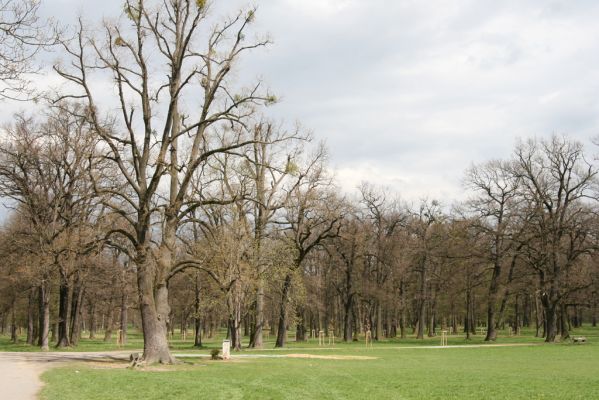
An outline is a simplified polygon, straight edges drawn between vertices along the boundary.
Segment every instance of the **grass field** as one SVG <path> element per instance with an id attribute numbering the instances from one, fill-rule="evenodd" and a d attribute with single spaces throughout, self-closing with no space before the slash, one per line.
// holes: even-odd
<path id="1" fill-rule="evenodd" d="M 498 343 L 532 343 L 525 347 L 450 347 L 458 345 L 483 343 L 480 335 L 467 342 L 462 336 L 450 337 L 448 349 L 427 349 L 422 345 L 437 345 L 440 339 L 432 338 L 419 341 L 413 338 L 383 341 L 366 350 L 363 343 L 339 344 L 321 350 L 313 340 L 307 343 L 290 343 L 286 349 L 272 350 L 271 342 L 261 351 L 243 350 L 242 355 L 269 355 L 277 358 L 246 358 L 229 361 L 210 361 L 206 358 L 189 358 L 181 365 L 152 367 L 134 370 L 127 369 L 126 364 L 102 363 L 76 364 L 51 369 L 42 376 L 47 384 L 42 393 L 42 399 L 103 399 L 304 399 L 594 399 L 599 399 L 599 330 L 587 328 L 575 331 L 574 335 L 585 335 L 590 341 L 585 344 L 543 344 L 541 340 L 528 335 L 499 338 Z M 333 356 L 366 356 L 372 359 L 344 359 L 284 358 L 279 356 L 292 353 Z M 84 340 L 76 350 L 85 351 L 119 349 L 115 344 Z M 194 350 L 189 341 L 172 340 L 174 352 L 208 354 L 208 349 Z M 26 346 L 8 344 L 6 338 L 0 338 L 0 350 L 33 350 Z M 128 349 L 141 348 L 141 336 L 132 334 Z M 217 347 L 222 337 L 206 342 L 207 347 Z"/>

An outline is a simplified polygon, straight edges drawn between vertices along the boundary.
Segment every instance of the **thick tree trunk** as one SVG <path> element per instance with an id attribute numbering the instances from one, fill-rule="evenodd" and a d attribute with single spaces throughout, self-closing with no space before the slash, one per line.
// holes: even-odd
<path id="1" fill-rule="evenodd" d="M 239 300 L 237 297 L 239 293 L 234 293 L 229 296 L 228 301 L 229 316 L 228 321 L 228 325 L 229 337 L 231 341 L 231 349 L 237 351 L 241 351 L 241 309 Z"/>
<path id="2" fill-rule="evenodd" d="M 343 334 L 343 342 L 352 342 L 352 313 L 353 299 L 353 295 L 349 295 L 347 299 L 344 304 L 344 312 L 343 327 L 344 325 Z"/>
<path id="3" fill-rule="evenodd" d="M 168 289 L 165 281 L 159 281 L 154 284 L 154 278 L 155 266 L 150 258 L 148 249 L 138 249 L 136 262 L 137 268 L 137 279 L 139 295 L 139 301 L 142 323 L 142 328 L 144 335 L 144 350 L 143 361 L 148 364 L 159 363 L 171 364 L 175 361 L 170 352 L 167 339 L 167 325 L 170 308 L 168 304 Z"/>
<path id="4" fill-rule="evenodd" d="M 545 319 L 545 342 L 555 342 L 557 334 L 557 306 L 554 304 L 544 305 Z"/>
<path id="5" fill-rule="evenodd" d="M 252 331 L 252 337 L 250 343 L 250 347 L 255 348 L 259 348 L 263 347 L 263 335 L 264 313 L 265 284 L 264 280 L 261 276 L 258 281 L 258 285 L 256 297 L 255 314 L 255 324 Z"/>
<path id="6" fill-rule="evenodd" d="M 495 311 L 499 286 L 498 279 L 499 281 L 500 267 L 497 262 L 493 271 L 488 293 L 487 306 L 487 333 L 484 341 L 495 341 L 497 338 L 497 326 L 495 316 Z M 507 294 L 502 303 L 502 307 L 507 301 Z M 503 310 L 501 310 L 499 315 L 503 315 Z"/>
<path id="7" fill-rule="evenodd" d="M 58 332 L 58 338 L 56 347 L 66 347 L 70 346 L 69 334 L 70 308 L 70 300 L 71 290 L 68 277 L 65 272 L 61 270 L 60 273 L 59 296 Z"/>
<path id="8" fill-rule="evenodd" d="M 291 275 L 287 273 L 283 284 L 281 300 L 279 312 L 278 330 L 276 342 L 275 347 L 279 348 L 285 346 L 287 338 L 287 306 L 289 293 L 291 286 Z"/>

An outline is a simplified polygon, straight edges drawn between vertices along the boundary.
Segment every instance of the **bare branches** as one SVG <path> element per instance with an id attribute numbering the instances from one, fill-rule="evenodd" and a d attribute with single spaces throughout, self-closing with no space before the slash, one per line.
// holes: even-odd
<path id="1" fill-rule="evenodd" d="M 56 43 L 58 33 L 56 28 L 39 20 L 38 11 L 40 4 L 39 0 L 0 0 L 0 98 L 6 98 L 23 101 L 31 99 L 36 96 L 28 78 L 39 71 L 39 67 L 35 65 L 35 58 L 42 49 Z"/>

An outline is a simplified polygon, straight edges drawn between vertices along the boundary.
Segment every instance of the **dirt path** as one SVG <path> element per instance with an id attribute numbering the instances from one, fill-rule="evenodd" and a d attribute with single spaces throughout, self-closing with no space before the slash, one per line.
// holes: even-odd
<path id="1" fill-rule="evenodd" d="M 47 353 L 35 352 L 30 353 L 8 352 L 0 352 L 0 398 L 14 400 L 35 400 L 42 387 L 40 376 L 46 369 L 58 363 L 77 361 L 104 361 L 127 360 L 130 352 L 120 352 L 78 353 L 52 352 Z"/>

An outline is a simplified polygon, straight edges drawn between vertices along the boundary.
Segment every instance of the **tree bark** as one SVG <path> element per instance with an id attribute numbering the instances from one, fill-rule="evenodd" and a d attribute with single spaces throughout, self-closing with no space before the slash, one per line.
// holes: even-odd
<path id="1" fill-rule="evenodd" d="M 71 315 L 71 320 L 72 318 L 70 341 L 72 346 L 77 346 L 79 342 L 81 335 L 81 326 L 82 310 L 85 293 L 85 288 L 80 283 L 75 291 L 73 298 L 73 305 Z"/>
<path id="2" fill-rule="evenodd" d="M 16 312 L 16 294 L 13 298 L 11 306 L 11 324 L 10 328 L 11 336 L 11 342 L 13 343 L 17 343 L 18 341 L 17 329 Z"/>
<path id="3" fill-rule="evenodd" d="M 60 273 L 59 296 L 58 332 L 58 339 L 56 347 L 67 347 L 70 345 L 69 336 L 69 329 L 70 293 L 70 289 L 69 280 L 65 272 L 61 270 Z"/>
<path id="4" fill-rule="evenodd" d="M 347 299 L 344 303 L 344 313 L 343 324 L 344 328 L 343 333 L 343 338 L 344 342 L 352 342 L 352 314 L 353 298 L 353 294 L 349 294 Z"/>
<path id="5" fill-rule="evenodd" d="M 196 272 L 195 281 L 195 285 L 194 289 L 195 293 L 194 304 L 194 347 L 202 348 L 202 337 L 201 310 L 201 289 L 199 277 L 199 273 Z"/>
<path id="6" fill-rule="evenodd" d="M 426 275 L 426 256 L 423 256 L 420 261 L 419 278 L 418 300 L 417 319 L 417 328 L 416 339 L 423 339 L 424 335 L 426 311 L 427 292 Z"/>
<path id="7" fill-rule="evenodd" d="M 97 330 L 96 308 L 96 302 L 94 301 L 90 301 L 88 305 L 89 306 L 88 311 L 89 309 L 89 339 L 95 339 L 96 330 Z"/>
<path id="8" fill-rule="evenodd" d="M 38 343 L 42 351 L 49 351 L 49 344 L 50 322 L 50 289 L 47 281 L 43 281 L 39 288 L 40 319 L 39 339 Z"/>
<path id="9" fill-rule="evenodd" d="M 291 275 L 287 274 L 284 281 L 282 290 L 282 294 L 279 313 L 278 329 L 277 334 L 277 339 L 275 345 L 276 348 L 284 347 L 286 343 L 287 337 L 287 306 L 289 293 L 291 286 Z"/>
<path id="10" fill-rule="evenodd" d="M 137 257 L 136 261 L 137 269 L 137 279 L 139 295 L 139 301 L 142 323 L 142 327 L 144 334 L 144 350 L 143 361 L 148 364 L 158 363 L 171 364 L 175 361 L 170 352 L 167 339 L 167 321 L 170 309 L 168 302 L 168 289 L 165 281 L 158 281 L 154 286 L 154 279 L 155 267 L 149 255 L 149 248 L 143 247 L 137 249 Z"/>
<path id="11" fill-rule="evenodd" d="M 27 330 L 27 339 L 26 341 L 28 345 L 33 345 L 34 341 L 35 311 L 35 292 L 36 292 L 35 288 L 32 288 L 29 293 L 28 300 L 28 310 L 27 314 L 28 316 L 27 321 L 28 319 Z"/>
<path id="12" fill-rule="evenodd" d="M 128 316 L 128 294 L 126 288 L 127 287 L 123 287 L 121 298 L 120 317 L 120 325 L 121 335 L 120 339 L 123 346 L 127 345 L 127 338 Z"/>

